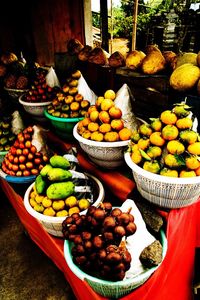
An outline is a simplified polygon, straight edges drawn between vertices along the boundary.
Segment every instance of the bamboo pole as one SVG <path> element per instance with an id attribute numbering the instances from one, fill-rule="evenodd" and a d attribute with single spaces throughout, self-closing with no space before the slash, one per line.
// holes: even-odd
<path id="1" fill-rule="evenodd" d="M 133 17 L 133 25 L 132 40 L 132 51 L 136 49 L 136 38 L 137 28 L 137 24 L 138 8 L 138 0 L 135 0 L 134 6 Z"/>

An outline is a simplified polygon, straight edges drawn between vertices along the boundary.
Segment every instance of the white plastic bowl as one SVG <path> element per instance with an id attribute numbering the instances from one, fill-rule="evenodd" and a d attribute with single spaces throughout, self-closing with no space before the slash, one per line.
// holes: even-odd
<path id="1" fill-rule="evenodd" d="M 52 101 L 40 102 L 28 102 L 23 100 L 24 95 L 23 95 L 19 97 L 19 103 L 22 104 L 26 112 L 27 112 L 33 116 L 34 117 L 44 118 L 45 120 L 44 111 L 51 102 Z"/>
<path id="2" fill-rule="evenodd" d="M 34 181 L 28 188 L 25 193 L 24 200 L 24 204 L 26 209 L 30 215 L 31 215 L 39 221 L 47 232 L 55 236 L 59 237 L 63 237 L 62 228 L 62 222 L 67 218 L 65 217 L 58 217 L 46 216 L 34 210 L 31 206 L 29 200 L 29 196 L 32 190 L 35 183 Z M 88 177 L 96 183 L 97 189 L 97 193 L 98 197 L 92 205 L 97 206 L 104 200 L 105 193 L 104 188 L 101 182 L 95 177 L 89 174 L 85 173 Z M 83 210 L 80 214 L 85 214 L 87 210 Z"/>
<path id="3" fill-rule="evenodd" d="M 87 139 L 84 138 L 78 134 L 77 129 L 78 124 L 76 124 L 73 130 L 73 134 L 75 138 L 79 142 L 80 146 L 85 152 L 93 162 L 101 167 L 108 169 L 114 169 L 124 164 L 124 151 L 130 141 L 130 140 L 125 141 L 109 142 L 100 142 L 94 141 Z"/>
<path id="4" fill-rule="evenodd" d="M 177 208 L 184 207 L 190 205 L 194 203 L 199 200 L 200 194 L 200 176 L 188 178 L 178 178 L 170 177 L 154 174 L 143 169 L 133 162 L 130 156 L 130 152 L 126 152 L 124 156 L 126 163 L 132 170 L 133 176 L 136 183 L 137 188 L 139 192 L 144 198 L 150 202 L 155 204 L 161 207 L 172 208 Z"/>

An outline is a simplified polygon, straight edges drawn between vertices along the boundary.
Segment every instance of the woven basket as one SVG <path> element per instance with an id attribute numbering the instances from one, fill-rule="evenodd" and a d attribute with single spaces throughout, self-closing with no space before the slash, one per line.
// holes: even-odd
<path id="1" fill-rule="evenodd" d="M 158 175 L 147 171 L 137 165 L 131 160 L 130 153 L 126 152 L 124 156 L 126 163 L 132 170 L 133 176 L 137 186 L 138 191 L 144 198 L 150 202 L 155 204 L 161 207 L 170 208 L 179 208 L 187 206 L 192 204 L 199 200 L 200 192 L 200 176 L 188 178 L 177 178 Z"/>
<path id="2" fill-rule="evenodd" d="M 143 284 L 155 271 L 159 266 L 154 267 L 145 271 L 139 275 L 131 278 L 120 281 L 114 282 L 109 281 L 100 279 L 87 274 L 80 269 L 73 261 L 71 250 L 73 243 L 65 240 L 64 245 L 64 253 L 65 259 L 68 265 L 71 270 L 79 279 L 84 280 L 92 287 L 94 291 L 101 295 L 105 297 L 118 299 L 129 293 L 139 286 Z M 165 257 L 167 249 L 167 242 L 165 234 L 161 229 L 160 234 L 160 240 L 163 247 L 163 257 Z"/>
<path id="3" fill-rule="evenodd" d="M 28 92 L 28 89 L 13 89 L 4 87 L 4 90 L 6 90 L 8 94 L 12 99 L 17 100 L 18 100 L 18 98 L 27 92 Z"/>

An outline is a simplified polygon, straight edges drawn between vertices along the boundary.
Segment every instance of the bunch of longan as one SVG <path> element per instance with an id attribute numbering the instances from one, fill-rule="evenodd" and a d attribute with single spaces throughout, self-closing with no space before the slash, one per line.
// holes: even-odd
<path id="1" fill-rule="evenodd" d="M 62 224 L 62 231 L 65 238 L 70 241 L 73 242 L 72 253 L 74 263 L 78 265 L 82 270 L 88 273 L 97 275 L 100 278 L 113 281 L 122 280 L 125 276 L 125 272 L 130 268 L 131 256 L 126 247 L 124 238 L 133 234 L 136 232 L 136 225 L 134 222 L 134 216 L 129 212 L 124 212 L 119 208 L 113 208 L 111 203 L 107 202 L 103 202 L 99 207 L 91 206 L 88 209 L 86 215 L 82 215 L 75 213 L 65 219 Z"/>

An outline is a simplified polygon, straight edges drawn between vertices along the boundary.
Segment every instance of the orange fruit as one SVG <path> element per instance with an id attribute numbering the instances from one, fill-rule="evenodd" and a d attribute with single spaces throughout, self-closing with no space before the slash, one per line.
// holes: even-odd
<path id="1" fill-rule="evenodd" d="M 107 132 L 111 131 L 111 125 L 106 123 L 104 123 L 100 125 L 99 128 L 99 132 L 100 132 L 104 134 Z"/>
<path id="2" fill-rule="evenodd" d="M 179 175 L 179 177 L 183 178 L 187 177 L 185 178 L 192 177 L 196 177 L 196 175 L 195 171 L 191 170 L 193 171 L 190 171 L 182 170 Z"/>
<path id="3" fill-rule="evenodd" d="M 177 118 L 176 114 L 169 110 L 166 110 L 162 112 L 160 116 L 160 120 L 165 124 L 168 125 L 172 125 L 176 123 L 177 119 Z"/>
<path id="4" fill-rule="evenodd" d="M 125 140 L 129 140 L 131 137 L 131 130 L 125 127 L 119 131 L 119 136 L 120 140 L 125 141 Z"/>
<path id="5" fill-rule="evenodd" d="M 163 127 L 162 132 L 162 136 L 164 139 L 169 141 L 172 140 L 176 139 L 178 136 L 179 132 L 176 126 L 174 125 L 165 125 L 167 126 Z"/>
<path id="6" fill-rule="evenodd" d="M 169 153 L 174 154 L 179 154 L 179 155 L 183 153 L 185 151 L 185 147 L 180 141 L 176 140 L 172 140 L 168 142 L 167 145 L 167 149 Z"/>
<path id="7" fill-rule="evenodd" d="M 88 125 L 88 130 L 92 132 L 94 132 L 98 130 L 99 128 L 99 127 L 98 123 L 94 122 L 90 122 Z"/>
<path id="8" fill-rule="evenodd" d="M 152 134 L 152 129 L 149 124 L 144 124 L 146 123 L 142 124 L 141 124 L 138 129 L 139 133 L 145 136 L 149 136 L 148 137 Z"/>
<path id="9" fill-rule="evenodd" d="M 124 128 L 124 121 L 123 123 L 122 119 L 113 119 L 111 122 L 111 126 L 113 130 L 119 131 Z"/>
<path id="10" fill-rule="evenodd" d="M 120 119 L 122 117 L 122 113 L 121 109 L 115 106 L 112 106 L 109 110 L 109 114 L 111 118 L 116 119 Z"/>
<path id="11" fill-rule="evenodd" d="M 119 141 L 119 134 L 117 132 L 111 131 L 106 133 L 105 132 L 104 139 L 106 142 L 114 142 Z"/>
<path id="12" fill-rule="evenodd" d="M 200 155 L 200 142 L 196 142 L 194 143 L 189 145 L 187 149 L 190 154 L 196 155 Z"/>
<path id="13" fill-rule="evenodd" d="M 72 102 L 70 105 L 70 109 L 73 111 L 78 111 L 80 107 L 80 106 L 79 102 Z"/>
<path id="14" fill-rule="evenodd" d="M 80 103 L 80 107 L 83 109 L 87 110 L 89 108 L 90 104 L 91 103 L 87 100 L 82 100 Z"/>
<path id="15" fill-rule="evenodd" d="M 182 130 L 184 131 L 180 131 L 180 137 L 182 141 L 188 143 L 188 144 L 192 144 L 196 142 L 198 138 L 198 133 L 192 130 Z"/>
<path id="16" fill-rule="evenodd" d="M 83 96 L 81 94 L 77 94 L 76 96 L 75 94 L 74 100 L 78 102 L 81 102 L 83 100 Z"/>
<path id="17" fill-rule="evenodd" d="M 195 172 L 197 176 L 200 176 L 200 168 L 199 166 L 196 170 L 195 168 Z"/>
<path id="18" fill-rule="evenodd" d="M 91 132 L 88 130 L 86 130 L 82 133 L 82 137 L 86 139 L 90 139 L 91 136 Z"/>
<path id="19" fill-rule="evenodd" d="M 114 103 L 113 100 L 109 99 L 104 99 L 101 101 L 100 108 L 101 110 L 108 111 L 113 105 L 114 107 Z"/>
<path id="20" fill-rule="evenodd" d="M 99 120 L 103 123 L 110 123 L 110 117 L 108 112 L 106 111 L 100 111 L 99 114 Z"/>
<path id="21" fill-rule="evenodd" d="M 71 104 L 73 102 L 74 98 L 73 96 L 69 95 L 67 95 L 64 99 L 65 103 L 67 104 Z"/>
<path id="22" fill-rule="evenodd" d="M 140 149 L 144 150 L 148 148 L 150 144 L 150 139 L 148 139 L 140 138 L 137 144 L 139 149 Z"/>
<path id="23" fill-rule="evenodd" d="M 193 123 L 191 119 L 186 117 L 184 118 L 178 119 L 176 123 L 176 125 L 178 128 L 183 130 L 184 129 L 190 129 L 192 127 Z"/>
<path id="24" fill-rule="evenodd" d="M 94 122 L 98 121 L 99 116 L 99 112 L 96 110 L 94 110 L 90 112 L 89 117 L 92 122 Z"/>
<path id="25" fill-rule="evenodd" d="M 142 160 L 142 156 L 140 152 L 141 151 L 135 151 L 131 153 L 131 157 L 132 161 L 136 164 L 139 164 Z"/>
<path id="26" fill-rule="evenodd" d="M 161 136 L 161 132 L 153 132 L 150 136 L 150 141 L 153 145 L 162 147 L 165 143 L 165 139 Z"/>
<path id="27" fill-rule="evenodd" d="M 104 94 L 104 98 L 114 100 L 116 96 L 115 92 L 111 89 L 107 90 Z"/>
<path id="28" fill-rule="evenodd" d="M 87 125 L 91 122 L 90 118 L 87 117 L 85 118 L 81 121 L 83 126 L 86 126 L 84 127 L 89 126 Z"/>
<path id="29" fill-rule="evenodd" d="M 189 169 L 194 170 L 198 168 L 199 166 L 200 168 L 200 162 L 197 156 L 188 156 L 190 157 L 186 157 L 185 161 L 186 163 L 186 167 Z"/>
<path id="30" fill-rule="evenodd" d="M 97 108 L 100 108 L 101 103 L 104 99 L 104 97 L 103 96 L 99 96 L 96 101 L 95 104 Z"/>
<path id="31" fill-rule="evenodd" d="M 88 111 L 87 111 L 90 116 L 90 114 L 92 111 L 97 111 L 97 109 L 96 105 L 91 105 L 88 109 Z"/>
<path id="32" fill-rule="evenodd" d="M 90 136 L 91 140 L 92 140 L 100 142 L 102 142 L 104 138 L 103 134 L 98 131 L 93 132 L 91 134 L 91 138 Z"/>
<path id="33" fill-rule="evenodd" d="M 164 168 L 160 171 L 160 175 L 164 176 L 173 177 L 178 177 L 178 171 L 177 170 L 173 170 L 165 167 L 166 168 Z"/>
<path id="34" fill-rule="evenodd" d="M 141 137 L 138 131 L 137 130 L 133 130 L 132 132 L 131 139 L 133 142 L 138 142 Z"/>

